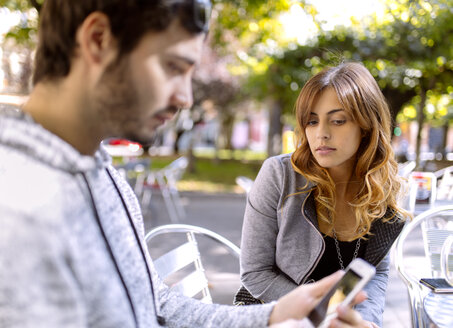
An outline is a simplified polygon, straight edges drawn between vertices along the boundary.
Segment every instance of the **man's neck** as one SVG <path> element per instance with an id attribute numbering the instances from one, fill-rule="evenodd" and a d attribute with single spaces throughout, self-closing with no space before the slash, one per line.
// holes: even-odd
<path id="1" fill-rule="evenodd" d="M 29 100 L 24 104 L 23 109 L 26 112 L 38 123 L 51 132 L 70 144 L 82 154 L 87 155 L 93 155 L 98 148 L 101 138 L 91 134 L 90 123 L 83 119 L 84 118 L 83 111 L 88 109 L 83 107 L 84 105 L 83 95 L 78 93 L 76 88 L 72 88 L 64 82 L 48 82 L 38 83 L 30 95 Z"/>

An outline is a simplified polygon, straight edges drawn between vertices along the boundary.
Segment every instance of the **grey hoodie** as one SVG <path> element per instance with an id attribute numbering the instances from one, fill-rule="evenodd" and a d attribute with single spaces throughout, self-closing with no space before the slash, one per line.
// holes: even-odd
<path id="1" fill-rule="evenodd" d="M 41 327 L 45 328 L 62 327 L 158 327 L 155 310 L 168 327 L 263 327 L 267 324 L 273 305 L 242 307 L 215 305 L 203 305 L 197 301 L 172 292 L 161 282 L 155 272 L 144 241 L 144 227 L 139 205 L 133 191 L 112 167 L 110 157 L 102 148 L 93 156 L 83 156 L 71 146 L 36 123 L 27 115 L 17 109 L 0 105 L 0 327 Z"/>

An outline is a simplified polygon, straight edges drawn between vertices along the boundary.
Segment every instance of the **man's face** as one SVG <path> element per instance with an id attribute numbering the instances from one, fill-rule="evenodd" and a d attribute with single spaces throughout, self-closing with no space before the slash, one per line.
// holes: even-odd
<path id="1" fill-rule="evenodd" d="M 167 120 L 171 119 L 180 108 L 189 108 L 192 104 L 192 76 L 195 66 L 200 60 L 205 34 L 189 34 L 176 20 L 164 31 L 159 33 L 151 32 L 145 35 L 133 51 L 128 55 L 107 67 L 93 92 L 94 98 L 94 105 L 100 121 L 98 125 L 104 128 L 103 134 L 107 137 L 121 137 L 137 141 L 146 144 L 151 141 L 157 127 L 161 126 Z"/>

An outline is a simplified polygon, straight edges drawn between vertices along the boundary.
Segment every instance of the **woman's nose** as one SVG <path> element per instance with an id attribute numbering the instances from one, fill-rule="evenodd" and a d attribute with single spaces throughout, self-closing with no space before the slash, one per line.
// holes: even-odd
<path id="1" fill-rule="evenodd" d="M 318 126 L 317 137 L 319 139 L 323 139 L 325 140 L 330 139 L 330 131 L 327 125 L 325 124 L 320 123 Z"/>

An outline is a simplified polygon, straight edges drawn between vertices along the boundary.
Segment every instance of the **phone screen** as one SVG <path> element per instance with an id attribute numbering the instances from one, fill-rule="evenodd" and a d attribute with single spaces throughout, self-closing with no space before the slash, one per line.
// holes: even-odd
<path id="1" fill-rule="evenodd" d="M 317 326 L 328 316 L 335 312 L 336 308 L 340 303 L 344 301 L 347 296 L 361 280 L 361 276 L 354 272 L 353 270 L 349 269 L 345 273 L 341 280 L 337 284 L 323 299 L 319 305 L 312 311 L 310 313 L 308 317 L 315 326 Z"/>
<path id="2" fill-rule="evenodd" d="M 335 290 L 334 294 L 330 298 L 327 307 L 327 315 L 335 311 L 336 307 L 345 300 L 346 296 L 353 290 L 356 285 L 362 278 L 352 270 L 348 270 L 342 278 L 340 282 Z"/>

